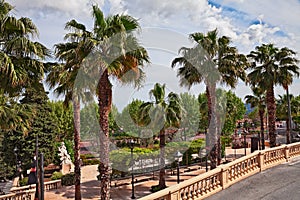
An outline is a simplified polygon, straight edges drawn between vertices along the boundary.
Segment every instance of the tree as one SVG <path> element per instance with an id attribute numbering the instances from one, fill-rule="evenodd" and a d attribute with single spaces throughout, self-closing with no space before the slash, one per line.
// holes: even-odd
<path id="1" fill-rule="evenodd" d="M 183 128 L 184 136 L 184 140 L 187 140 L 187 136 L 194 135 L 197 133 L 199 126 L 200 115 L 199 110 L 199 105 L 197 100 L 195 96 L 188 93 L 181 93 L 180 96 L 180 101 L 182 105 L 182 110 L 184 111 L 182 114 L 181 127 Z"/>
<path id="2" fill-rule="evenodd" d="M 37 28 L 30 18 L 22 17 L 18 19 L 11 14 L 14 7 L 3 0 L 1 0 L 0 3 L 0 80 L 1 88 L 4 94 L 8 94 L 11 96 L 16 96 L 20 94 L 24 88 L 31 87 L 35 87 L 37 82 L 36 80 L 41 80 L 45 71 L 51 63 L 44 63 L 45 58 L 50 57 L 50 51 L 44 46 L 41 43 L 32 41 L 38 34 Z"/>
<path id="3" fill-rule="evenodd" d="M 279 97 L 280 98 L 276 99 L 276 113 L 277 119 L 286 121 L 286 129 L 291 128 L 293 128 L 287 124 L 289 124 L 289 116 L 291 116 L 291 120 L 293 120 L 296 115 L 297 117 L 297 115 L 299 111 L 299 103 L 294 96 L 290 94 L 288 99 L 286 95 L 279 95 Z M 286 140 L 288 144 L 290 141 L 289 134 L 286 134 Z M 288 102 L 290 99 L 290 107 L 289 109 Z M 290 108 L 290 112 L 289 114 L 289 110 Z"/>
<path id="4" fill-rule="evenodd" d="M 140 46 L 132 31 L 139 29 L 139 24 L 137 20 L 128 15 L 116 15 L 105 17 L 102 11 L 97 6 L 93 6 L 94 25 L 94 29 L 93 31 L 99 52 L 102 55 L 100 67 L 99 82 L 97 86 L 97 91 L 99 110 L 99 124 L 101 129 L 100 134 L 100 189 L 101 200 L 108 200 L 110 196 L 109 189 L 109 139 L 109 114 L 112 107 L 112 85 L 109 78 L 114 78 L 124 84 L 133 84 L 138 87 L 145 76 L 141 68 L 144 64 L 149 62 L 148 54 L 144 48 Z"/>
<path id="5" fill-rule="evenodd" d="M 140 106 L 145 102 L 142 101 L 137 99 L 133 99 L 131 103 L 128 104 L 116 118 L 117 124 L 124 132 L 133 137 L 138 137 L 142 130 L 142 128 L 138 126 L 139 120 L 139 114 L 138 116 Z"/>
<path id="6" fill-rule="evenodd" d="M 159 183 L 158 187 L 161 189 L 166 188 L 165 177 L 165 158 L 166 132 L 165 134 L 166 129 L 170 127 L 174 127 L 178 128 L 180 125 L 182 109 L 180 103 L 180 99 L 178 95 L 172 92 L 170 92 L 166 98 L 165 93 L 165 85 L 160 85 L 159 83 L 155 83 L 154 87 L 149 93 L 150 97 L 154 97 L 154 101 L 143 103 L 140 107 L 140 111 L 139 115 L 140 121 L 139 123 L 143 126 L 150 126 L 152 130 L 159 130 L 160 150 L 160 164 Z"/>
<path id="7" fill-rule="evenodd" d="M 262 89 L 258 88 L 252 87 L 253 95 L 246 95 L 245 97 L 246 103 L 248 103 L 250 104 L 252 108 L 257 107 L 258 109 L 260 121 L 260 133 L 258 137 L 261 138 L 262 151 L 263 150 L 265 149 L 264 129 L 264 119 L 266 106 L 266 102 L 265 93 Z"/>
<path id="8" fill-rule="evenodd" d="M 295 57 L 296 53 L 290 49 L 286 48 L 282 48 L 280 54 L 279 53 L 280 64 L 281 64 L 283 68 L 280 72 L 281 77 L 279 79 L 280 84 L 281 84 L 286 91 L 286 95 L 287 99 L 286 103 L 287 105 L 287 111 L 288 115 L 286 123 L 286 128 L 287 126 L 286 133 L 286 143 L 288 144 L 290 143 L 291 131 L 292 116 L 291 109 L 291 101 L 289 91 L 289 85 L 291 85 L 293 81 L 293 75 L 297 77 L 299 77 L 299 68 L 296 64 L 298 63 L 298 61 Z M 292 70 L 293 74 L 290 74 Z"/>
<path id="9" fill-rule="evenodd" d="M 69 105 L 70 100 L 73 104 L 74 126 L 74 149 L 75 157 L 74 161 L 75 169 L 75 200 L 81 200 L 80 178 L 81 174 L 80 165 L 80 148 L 79 144 L 80 140 L 80 102 L 83 101 L 89 100 L 92 98 L 88 91 L 87 93 L 84 89 L 89 89 L 90 84 L 86 84 L 85 79 L 78 79 L 77 77 L 79 74 L 82 64 L 85 60 L 86 56 L 91 52 L 94 47 L 94 44 L 92 40 L 92 36 L 91 32 L 86 31 L 85 25 L 79 23 L 74 20 L 70 20 L 72 21 L 67 22 L 65 28 L 72 32 L 65 34 L 66 43 L 60 43 L 55 45 L 55 52 L 56 58 L 63 62 L 53 67 L 48 75 L 46 80 L 50 87 L 50 89 L 55 88 L 55 92 L 59 95 L 64 95 L 65 99 L 65 105 Z M 82 81 L 84 82 L 75 82 L 78 80 Z"/>
<path id="10" fill-rule="evenodd" d="M 59 141 L 63 141 L 64 139 L 73 140 L 74 127 L 73 110 L 72 106 L 70 105 L 66 107 L 63 101 L 50 101 L 48 103 L 51 108 L 52 111 L 51 114 L 52 119 L 55 121 L 58 127 L 58 131 L 56 136 L 56 140 Z"/>
<path id="11" fill-rule="evenodd" d="M 24 96 L 20 101 L 21 104 L 30 108 L 30 110 L 34 113 L 32 116 L 29 130 L 25 135 L 22 130 L 17 127 L 13 130 L 8 130 L 4 132 L 4 136 L 2 146 L 4 154 L 4 161 L 7 165 L 11 166 L 15 166 L 15 157 L 14 152 L 14 148 L 17 147 L 18 151 L 17 153 L 18 157 L 21 162 L 21 166 L 24 172 L 30 167 L 35 153 L 36 137 L 38 137 L 39 152 L 44 152 L 45 164 L 49 164 L 54 161 L 55 143 L 55 136 L 58 130 L 55 122 L 51 116 L 51 108 L 48 103 L 48 99 L 47 94 L 44 90 L 42 83 L 39 84 L 37 84 L 36 88 L 27 88 L 23 96 Z"/>
<path id="12" fill-rule="evenodd" d="M 276 106 L 274 92 L 274 86 L 279 85 L 286 86 L 290 84 L 293 76 L 298 74 L 298 68 L 296 65 L 297 60 L 294 57 L 295 53 L 291 50 L 285 47 L 280 49 L 276 47 L 272 44 L 265 44 L 256 47 L 255 51 L 251 51 L 248 57 L 252 62 L 250 69 L 253 69 L 248 75 L 249 81 L 252 86 L 262 88 L 266 93 L 266 100 L 268 115 L 269 130 L 270 142 L 270 146 L 272 147 L 276 146 L 275 122 L 276 116 Z M 283 79 L 289 80 L 284 82 Z"/>
<path id="13" fill-rule="evenodd" d="M 191 48 L 182 47 L 179 51 L 182 55 L 182 57 L 175 58 L 172 62 L 172 67 L 174 67 L 178 64 L 182 66 L 178 70 L 178 75 L 180 78 L 180 85 L 190 87 L 195 84 L 203 82 L 206 84 L 206 93 L 208 101 L 208 110 L 209 132 L 206 139 L 207 145 L 210 149 L 211 169 L 215 169 L 217 162 L 217 154 L 218 156 L 217 148 L 218 134 L 216 116 L 216 87 L 217 83 L 222 83 L 231 87 L 235 87 L 239 78 L 245 79 L 245 73 L 244 69 L 247 64 L 247 60 L 245 56 L 239 53 L 235 47 L 230 46 L 230 40 L 227 36 L 217 37 L 217 29 L 214 30 L 209 32 L 206 35 L 202 33 L 194 33 L 189 35 L 191 39 L 196 42 L 196 46 Z"/>

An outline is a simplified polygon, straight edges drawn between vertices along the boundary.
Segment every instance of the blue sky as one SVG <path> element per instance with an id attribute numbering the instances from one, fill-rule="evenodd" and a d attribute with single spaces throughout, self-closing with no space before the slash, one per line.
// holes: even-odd
<path id="1" fill-rule="evenodd" d="M 55 43 L 62 42 L 65 33 L 64 28 L 64 24 L 71 19 L 75 19 L 80 22 L 84 23 L 88 27 L 92 27 L 91 5 L 96 3 L 104 10 L 105 14 L 125 13 L 139 19 L 142 29 L 140 36 L 142 44 L 149 50 L 152 62 L 152 66 L 147 67 L 148 78 L 145 84 L 150 85 L 154 82 L 166 83 L 170 90 L 181 91 L 185 90 L 178 87 L 178 80 L 176 77 L 176 71 L 170 69 L 170 64 L 173 58 L 176 57 L 178 49 L 182 46 L 189 46 L 193 45 L 187 39 L 189 33 L 198 32 L 206 32 L 218 28 L 220 35 L 225 35 L 231 37 L 235 46 L 243 53 L 247 53 L 257 45 L 264 43 L 274 43 L 279 47 L 286 46 L 300 53 L 300 24 L 298 20 L 300 17 L 300 0 L 209 0 L 180 0 L 176 1 L 172 0 L 53 0 L 49 1 L 33 0 L 7 0 L 17 8 L 14 12 L 17 16 L 26 16 L 31 18 L 38 27 L 40 32 L 39 40 L 48 47 L 52 48 Z M 117 85 L 115 93 L 117 99 L 123 99 L 114 101 L 121 108 L 127 103 L 131 101 L 131 98 L 140 92 L 129 88 L 122 88 Z M 235 91 L 242 98 L 251 91 L 242 82 Z M 300 95 L 300 81 L 297 79 L 291 87 L 291 91 L 296 95 Z M 204 91 L 203 86 L 192 88 L 191 92 L 197 94 Z M 281 88 L 276 88 L 276 93 L 281 95 L 284 91 Z M 125 98 L 118 98 L 118 93 L 129 96 Z"/>

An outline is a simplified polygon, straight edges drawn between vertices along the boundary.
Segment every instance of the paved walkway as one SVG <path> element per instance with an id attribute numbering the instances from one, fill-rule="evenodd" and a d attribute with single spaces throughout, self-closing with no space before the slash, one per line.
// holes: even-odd
<path id="1" fill-rule="evenodd" d="M 276 166 L 260 173 L 258 173 L 233 185 L 225 190 L 223 190 L 208 198 L 205 200 L 284 200 L 300 200 L 300 157 L 297 157 L 291 162 Z"/>
<path id="2" fill-rule="evenodd" d="M 81 184 L 82 199 L 90 199 L 95 200 L 99 199 L 99 193 L 100 189 L 99 185 L 99 181 L 97 181 L 96 177 L 98 173 L 96 164 L 91 166 L 86 166 L 82 167 L 82 186 Z M 74 186 L 67 186 L 55 191 L 49 191 L 45 193 L 45 200 L 61 200 L 74 199 Z M 129 200 L 131 196 L 131 178 L 127 179 L 128 184 L 116 187 L 112 186 L 115 184 L 112 184 L 111 191 L 111 200 Z M 136 198 L 138 198 L 151 194 L 150 189 L 152 185 L 158 185 L 158 174 L 155 174 L 156 180 L 150 180 L 138 183 L 135 183 L 135 194 Z M 205 172 L 205 168 L 198 166 L 191 166 L 192 171 L 188 172 L 186 168 L 181 168 L 180 177 L 180 181 L 186 180 Z M 244 156 L 244 149 L 236 149 L 238 150 L 230 149 L 226 149 L 226 154 L 227 159 L 232 160 Z M 170 186 L 177 183 L 177 176 L 171 174 L 170 170 L 167 170 L 166 185 Z M 151 178 L 151 174 L 150 176 L 139 177 L 138 179 L 145 178 Z M 250 154 L 250 148 L 247 149 L 247 154 Z"/>

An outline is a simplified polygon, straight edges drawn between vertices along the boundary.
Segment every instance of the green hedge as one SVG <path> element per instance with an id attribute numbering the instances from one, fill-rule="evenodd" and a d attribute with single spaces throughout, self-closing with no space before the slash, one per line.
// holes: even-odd
<path id="1" fill-rule="evenodd" d="M 28 177 L 24 177 L 23 179 L 19 180 L 19 185 L 22 186 L 26 186 L 28 181 Z"/>
<path id="2" fill-rule="evenodd" d="M 51 177 L 51 180 L 56 180 L 61 179 L 63 175 L 62 172 L 54 172 Z"/>
<path id="3" fill-rule="evenodd" d="M 70 186 L 75 184 L 75 174 L 73 173 L 68 173 L 70 174 L 63 175 L 61 178 L 61 184 L 64 186 Z"/>

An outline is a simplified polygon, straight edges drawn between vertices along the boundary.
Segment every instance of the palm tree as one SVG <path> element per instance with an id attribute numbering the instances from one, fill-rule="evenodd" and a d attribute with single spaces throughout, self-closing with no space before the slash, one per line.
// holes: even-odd
<path id="1" fill-rule="evenodd" d="M 0 90 L 0 129 L 5 130 L 21 130 L 24 134 L 25 135 L 27 134 L 30 128 L 31 120 L 33 114 L 34 116 L 34 111 L 32 108 L 27 105 L 23 105 L 16 102 L 13 98 L 9 97 L 6 95 Z"/>
<path id="2" fill-rule="evenodd" d="M 50 87 L 50 89 L 56 87 L 55 92 L 59 95 L 65 95 L 65 105 L 68 106 L 71 100 L 73 104 L 74 118 L 74 144 L 75 188 L 75 200 L 81 200 L 81 189 L 80 178 L 81 178 L 80 161 L 80 102 L 86 100 L 86 95 L 87 93 L 84 89 L 88 88 L 89 84 L 82 84 L 79 87 L 78 80 L 79 70 L 83 69 L 81 66 L 87 56 L 92 50 L 94 46 L 92 39 L 92 34 L 86 30 L 84 25 L 79 23 L 74 20 L 72 20 L 66 23 L 65 29 L 72 31 L 66 34 L 65 39 L 69 41 L 65 43 L 60 43 L 55 45 L 55 50 L 56 58 L 65 63 L 61 64 L 54 66 L 48 75 L 46 80 Z"/>
<path id="3" fill-rule="evenodd" d="M 144 64 L 149 62 L 148 54 L 144 48 L 140 46 L 137 40 L 133 34 L 133 31 L 139 29 L 139 24 L 137 20 L 127 15 L 116 15 L 105 17 L 102 11 L 97 6 L 93 6 L 94 25 L 94 29 L 93 31 L 97 45 L 98 50 L 102 57 L 102 61 L 100 65 L 100 73 L 99 82 L 97 87 L 97 91 L 99 110 L 99 123 L 101 128 L 100 135 L 100 163 L 99 167 L 100 175 L 100 184 L 101 192 L 100 190 L 101 200 L 108 200 L 110 196 L 109 189 L 109 129 L 108 118 L 112 105 L 112 85 L 109 78 L 114 78 L 124 84 L 134 84 L 134 86 L 139 86 L 144 77 L 144 73 L 141 68 Z"/>
<path id="4" fill-rule="evenodd" d="M 206 84 L 206 93 L 208 101 L 208 110 L 209 130 L 206 141 L 210 151 L 211 169 L 216 168 L 218 154 L 217 149 L 218 133 L 221 129 L 217 129 L 217 125 L 218 121 L 216 117 L 216 87 L 217 83 L 225 84 L 231 87 L 235 87 L 239 78 L 245 79 L 245 73 L 244 69 L 247 64 L 247 60 L 245 56 L 241 54 L 239 54 L 236 48 L 230 46 L 230 40 L 227 36 L 217 37 L 217 29 L 209 32 L 206 35 L 202 33 L 194 33 L 189 35 L 191 39 L 196 42 L 196 46 L 191 48 L 182 47 L 179 51 L 183 56 L 176 58 L 172 61 L 172 67 L 175 67 L 177 63 L 182 66 L 178 70 L 178 75 L 180 78 L 180 85 L 190 87 L 195 84 L 203 82 Z"/>
<path id="5" fill-rule="evenodd" d="M 297 116 L 297 113 L 299 109 L 298 103 L 296 99 L 293 95 L 290 94 L 288 99 L 287 95 L 279 95 L 279 99 L 276 100 L 276 113 L 277 119 L 286 121 L 286 128 L 287 132 L 286 137 L 286 142 L 288 143 L 292 142 L 290 140 L 290 134 L 287 133 L 290 133 L 291 126 L 289 124 L 289 120 L 292 120 L 293 118 L 293 117 Z M 290 101 L 290 107 L 288 105 L 288 101 Z M 289 110 L 290 109 L 290 112 Z"/>
<path id="6" fill-rule="evenodd" d="M 246 103 L 250 104 L 252 108 L 255 107 L 259 108 L 258 109 L 260 120 L 260 133 L 258 137 L 261 139 L 261 146 L 263 151 L 265 148 L 264 129 L 264 118 L 266 105 L 265 104 L 265 92 L 263 91 L 259 88 L 252 88 L 253 94 L 253 95 L 245 95 Z"/>
<path id="7" fill-rule="evenodd" d="M 290 143 L 291 131 L 292 114 L 291 113 L 291 101 L 289 93 L 289 85 L 291 85 L 293 81 L 293 77 L 289 72 L 289 71 L 293 71 L 295 76 L 299 77 L 299 67 L 295 64 L 299 62 L 298 61 L 294 56 L 297 54 L 295 52 L 287 48 L 282 48 L 282 50 L 280 54 L 279 55 L 280 59 L 280 63 L 283 67 L 281 71 L 280 72 L 281 78 L 279 78 L 280 83 L 286 91 L 287 103 L 286 101 L 287 107 L 287 113 L 288 115 L 286 123 L 286 143 L 288 144 Z"/>
<path id="8" fill-rule="evenodd" d="M 283 48 L 279 49 L 272 44 L 265 44 L 256 47 L 254 52 L 252 50 L 248 56 L 253 62 L 251 67 L 252 71 L 250 72 L 248 76 L 250 83 L 253 87 L 259 87 L 266 91 L 266 100 L 267 104 L 269 128 L 270 146 L 272 147 L 276 146 L 275 122 L 276 116 L 276 106 L 274 92 L 274 86 L 279 85 L 288 86 L 291 82 L 293 76 L 298 74 L 298 68 L 296 65 L 297 60 L 294 57 L 295 53 L 291 50 L 287 48 Z M 288 81 L 283 81 L 283 75 Z"/>
<path id="9" fill-rule="evenodd" d="M 140 114 L 140 124 L 145 125 L 149 125 L 150 123 L 155 126 L 153 129 L 158 129 L 159 133 L 160 147 L 160 164 L 159 183 L 158 187 L 161 189 L 166 188 L 165 177 L 165 147 L 166 143 L 165 134 L 166 129 L 170 127 L 179 127 L 181 119 L 181 115 L 182 111 L 180 103 L 180 99 L 178 95 L 170 91 L 166 99 L 165 92 L 165 85 L 161 85 L 158 83 L 156 83 L 153 89 L 149 92 L 150 96 L 154 98 L 154 102 L 149 102 L 143 103 L 140 107 L 139 116 Z"/>
<path id="10" fill-rule="evenodd" d="M 44 72 L 48 66 L 43 61 L 46 57 L 50 56 L 50 51 L 40 43 L 31 40 L 38 36 L 38 32 L 37 28 L 29 18 L 22 17 L 18 19 L 14 17 L 11 13 L 14 7 L 3 0 L 1 0 L 0 3 L 0 75 L 0 81 L 1 87 L 4 93 L 8 93 L 11 95 L 18 95 L 26 87 L 34 87 L 36 82 L 42 80 Z"/>

